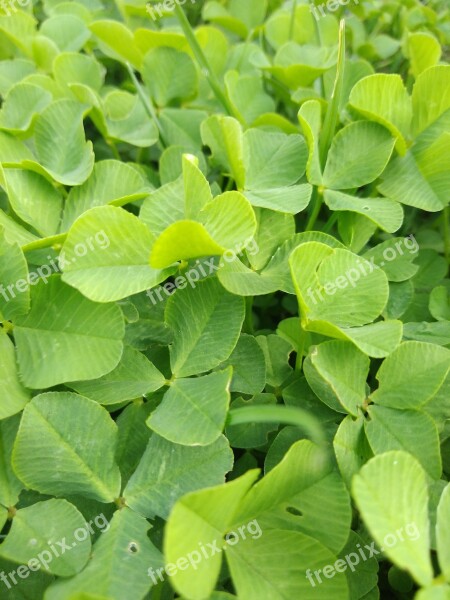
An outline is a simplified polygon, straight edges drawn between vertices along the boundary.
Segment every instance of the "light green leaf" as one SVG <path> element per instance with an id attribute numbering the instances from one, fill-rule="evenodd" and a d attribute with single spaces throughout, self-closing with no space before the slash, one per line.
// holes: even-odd
<path id="1" fill-rule="evenodd" d="M 155 286 L 166 279 L 173 271 L 155 270 L 149 264 L 149 257 L 154 239 L 147 226 L 134 215 L 118 207 L 105 206 L 94 208 L 83 214 L 71 227 L 63 247 L 60 259 L 63 272 L 63 281 L 76 288 L 88 298 L 97 302 L 108 302 L 122 299 Z"/>
<path id="2" fill-rule="evenodd" d="M 408 453 L 401 451 L 391 451 L 375 457 L 369 461 L 353 479 L 353 496 L 365 522 L 374 539 L 391 561 L 400 568 L 408 571 L 421 586 L 429 585 L 434 577 L 429 552 L 428 487 L 424 471 L 417 461 Z M 389 494 L 385 493 L 389 488 Z"/>
<path id="3" fill-rule="evenodd" d="M 165 379 L 161 372 L 150 362 L 146 356 L 130 346 L 126 346 L 118 366 L 100 379 L 89 381 L 81 381 L 65 384 L 80 394 L 104 405 L 112 405 L 138 398 L 157 390 L 164 385 Z"/>
<path id="4" fill-rule="evenodd" d="M 119 308 L 111 304 L 107 305 L 95 304 L 61 281 L 59 276 L 55 275 L 48 280 L 42 278 L 32 291 L 31 310 L 28 315 L 17 318 L 14 332 L 20 373 L 25 385 L 33 389 L 50 387 L 67 381 L 96 379 L 112 370 L 119 362 L 123 349 L 122 340 L 124 333 L 123 317 Z"/>
<path id="5" fill-rule="evenodd" d="M 52 96 L 49 92 L 38 86 L 28 83 L 19 82 L 10 89 L 4 100 L 0 114 L 0 129 L 6 130 L 14 134 L 27 133 L 31 127 L 36 116 L 44 110 L 52 101 Z"/>
<path id="6" fill-rule="evenodd" d="M 338 558 L 322 544 L 313 538 L 296 531 L 268 531 L 258 538 L 247 537 L 228 549 L 226 554 L 234 584 L 240 597 L 250 600 L 259 600 L 264 597 L 273 600 L 283 600 L 289 598 L 313 598 L 319 600 L 345 600 L 349 598 L 345 573 L 334 572 L 332 579 L 321 579 L 321 584 L 314 578 L 313 571 L 335 563 Z"/>
<path id="7" fill-rule="evenodd" d="M 384 126 L 397 138 L 396 147 L 401 156 L 406 153 L 412 117 L 412 103 L 400 75 L 392 74 L 377 73 L 364 78 L 357 82 L 351 91 L 349 100 L 350 106 L 365 117 Z"/>
<path id="8" fill-rule="evenodd" d="M 292 186 L 272 189 L 245 191 L 244 195 L 254 207 L 260 207 L 294 215 L 299 213 L 307 207 L 310 201 L 313 189 L 310 184 L 302 184 Z"/>
<path id="9" fill-rule="evenodd" d="M 443 574 L 448 582 L 450 579 L 450 529 L 448 517 L 450 510 L 450 484 L 447 484 L 441 496 L 437 511 L 436 536 L 437 548 L 439 564 Z"/>
<path id="10" fill-rule="evenodd" d="M 434 67 L 439 62 L 442 53 L 440 45 L 434 36 L 427 32 L 415 32 L 408 35 L 407 45 L 410 62 L 410 68 L 412 73 L 416 78 L 424 71 L 430 67 Z"/>
<path id="11" fill-rule="evenodd" d="M 179 51 L 173 48 L 163 47 L 158 47 L 148 52 L 145 56 L 143 62 L 142 73 L 143 79 L 152 97 L 158 106 L 166 106 L 175 101 L 186 100 L 196 95 L 198 82 L 198 75 L 193 61 L 187 53 Z"/>
<path id="12" fill-rule="evenodd" d="M 238 189 L 243 189 L 245 184 L 245 168 L 244 164 L 243 135 L 241 126 L 237 120 L 231 117 L 227 117 L 215 115 L 205 120 L 201 126 L 201 131 L 203 142 L 211 148 L 213 164 L 222 168 L 225 173 L 230 175 L 235 181 Z"/>
<path id="13" fill-rule="evenodd" d="M 19 496 L 24 487 L 15 474 L 13 470 L 11 461 L 13 446 L 17 433 L 21 417 L 17 414 L 14 418 L 6 419 L 0 421 L 0 504 L 4 507 L 12 507 L 16 505 L 19 499 Z"/>
<path id="14" fill-rule="evenodd" d="M 13 415 L 21 411 L 30 399 L 30 394 L 24 387 L 21 382 L 17 370 L 16 359 L 14 349 L 14 345 L 3 328 L 0 332 L 0 379 L 2 382 L 2 397 L 0 403 L 0 419 L 4 419 Z"/>
<path id="15" fill-rule="evenodd" d="M 25 408 L 13 451 L 13 466 L 16 473 L 26 486 L 49 495 L 73 495 L 85 497 L 108 503 L 117 498 L 120 492 L 120 473 L 114 459 L 117 439 L 117 427 L 106 410 L 93 401 L 69 392 L 55 392 L 38 395 Z"/>
<path id="16" fill-rule="evenodd" d="M 170 350 L 172 372 L 178 377 L 185 377 L 207 371 L 217 366 L 229 357 L 237 343 L 244 318 L 244 300 L 224 290 L 217 279 L 211 278 L 198 283 L 196 288 L 187 288 L 180 290 L 168 300 L 166 311 L 166 322 L 172 328 L 174 335 L 174 341 Z"/>
<path id="17" fill-rule="evenodd" d="M 114 140 L 125 142 L 138 147 L 144 148 L 152 146 L 158 141 L 159 135 L 156 125 L 153 120 L 150 120 L 143 104 L 139 97 L 128 92 L 119 89 L 115 89 L 104 97 L 103 102 L 104 115 L 102 116 L 107 122 L 97 125 L 101 131 L 106 126 L 108 136 Z"/>
<path id="18" fill-rule="evenodd" d="M 358 417 L 358 410 L 363 404 L 366 398 L 366 380 L 369 372 L 370 362 L 368 358 L 351 343 L 337 340 L 327 342 L 311 347 L 307 362 L 308 366 L 304 371 L 309 384 L 318 397 L 329 406 L 339 412 L 347 412 Z"/>
<path id="19" fill-rule="evenodd" d="M 51 39 L 61 51 L 68 51 L 77 52 L 82 49 L 91 36 L 91 35 L 84 22 L 79 18 L 73 15 L 56 15 L 45 20 L 40 29 L 41 34 Z"/>
<path id="20" fill-rule="evenodd" d="M 24 221 L 30 225 L 41 235 L 45 237 L 55 235 L 59 229 L 62 207 L 62 197 L 49 181 L 37 173 L 18 169 L 4 169 L 5 183 L 9 201 L 15 213 Z"/>
<path id="21" fill-rule="evenodd" d="M 129 594 L 131 589 L 136 598 L 144 598 L 152 585 L 152 581 L 147 572 L 149 568 L 156 569 L 163 565 L 162 555 L 149 539 L 148 534 L 149 522 L 126 507 L 121 510 L 115 512 L 111 521 L 95 544 L 90 560 L 86 568 L 74 578 L 58 580 L 49 587 L 45 594 L 46 600 L 73 600 L 77 598 L 81 600 L 102 600 L 107 598 L 111 600 L 121 600 Z"/>
<path id="22" fill-rule="evenodd" d="M 366 121 L 358 121 L 348 125 L 338 132 L 334 138 L 328 156 L 323 177 L 323 185 L 332 189 L 347 189 L 364 186 L 373 181 L 383 172 L 393 152 L 395 140 L 386 128 L 377 123 Z M 364 152 L 360 151 L 364 147 Z"/>
<path id="23" fill-rule="evenodd" d="M 189 567 L 185 570 L 178 570 L 171 579 L 171 583 L 179 593 L 192 600 L 198 600 L 209 597 L 214 588 L 220 572 L 224 543 L 223 536 L 232 528 L 234 515 L 244 495 L 258 475 L 258 470 L 252 470 L 234 481 L 220 486 L 191 493 L 178 500 L 171 513 L 167 523 L 164 540 L 164 553 L 168 563 L 176 563 L 179 558 L 188 556 L 201 545 L 206 548 L 208 543 L 216 544 L 220 550 L 204 560 L 201 554 L 195 569 L 195 576 Z"/>
<path id="24" fill-rule="evenodd" d="M 422 406 L 435 395 L 443 383 L 450 369 L 450 350 L 431 343 L 408 341 L 402 343 L 382 364 L 377 374 L 379 385 L 378 389 L 371 395 L 371 399 L 377 404 L 388 407 L 401 409 L 410 408 L 418 408 Z"/>
<path id="25" fill-rule="evenodd" d="M 26 564 L 44 552 L 48 552 L 52 546 L 56 549 L 56 554 L 50 553 L 51 557 L 47 565 L 43 565 L 44 570 L 61 577 L 69 577 L 81 571 L 87 562 L 91 551 L 90 535 L 85 520 L 80 512 L 71 504 L 65 500 L 52 499 L 42 502 L 38 502 L 26 508 L 19 509 L 14 517 L 11 529 L 0 547 L 0 556 L 16 563 Z"/>
<path id="26" fill-rule="evenodd" d="M 432 587 L 424 589 L 419 590 L 414 599 L 415 600 L 450 600 L 450 587 L 447 585 L 433 585 Z"/>
<path id="27" fill-rule="evenodd" d="M 81 186 L 73 187 L 70 191 L 65 203 L 61 231 L 66 231 L 78 217 L 91 208 L 108 204 L 119 206 L 145 198 L 150 190 L 149 185 L 135 168 L 126 163 L 114 160 L 105 160 L 96 163 L 90 176 Z"/>
<path id="28" fill-rule="evenodd" d="M 301 106 L 298 114 L 298 118 L 308 145 L 309 155 L 306 168 L 306 172 L 309 183 L 316 185 L 322 185 L 322 181 L 323 177 L 319 154 L 319 136 L 321 131 L 322 125 L 321 105 L 319 101 L 315 100 L 309 100 Z"/>
<path id="29" fill-rule="evenodd" d="M 239 339 L 230 357 L 221 364 L 220 369 L 231 365 L 233 369 L 233 374 L 230 386 L 230 392 L 238 392 L 246 394 L 256 394 L 260 392 L 264 389 L 266 380 L 266 365 L 264 355 L 256 339 L 252 335 L 242 334 Z"/>
<path id="30" fill-rule="evenodd" d="M 5 229 L 0 225 L 0 320 L 10 320 L 16 317 L 27 313 L 30 306 L 30 297 L 28 279 L 28 266 L 24 255 L 17 243 L 9 243 L 7 238 Z"/>
<path id="31" fill-rule="evenodd" d="M 185 494 L 195 490 L 224 483 L 226 473 L 232 469 L 233 463 L 233 454 L 225 437 L 221 436 L 214 443 L 204 447 L 198 446 L 191 447 L 172 443 L 152 433 L 145 452 L 135 472 L 131 477 L 123 493 L 127 503 L 133 510 L 147 517 L 152 518 L 156 515 L 166 519 L 177 500 Z"/>
<path id="32" fill-rule="evenodd" d="M 348 211 L 357 213 L 366 217 L 383 230 L 388 232 L 393 233 L 399 229 L 403 222 L 404 213 L 401 204 L 387 198 L 376 198 L 372 197 L 364 198 L 354 196 L 336 191 L 329 190 L 325 190 L 324 195 L 325 202 L 330 209 L 334 211 Z"/>
<path id="33" fill-rule="evenodd" d="M 128 62 L 132 64 L 135 68 L 139 69 L 142 62 L 142 55 L 137 46 L 132 32 L 122 23 L 117 20 L 97 20 L 90 25 L 90 29 L 100 42 L 99 47 L 106 55 L 111 57 L 124 63 Z"/>
<path id="34" fill-rule="evenodd" d="M 56 181 L 65 185 L 79 185 L 85 181 L 93 169 L 94 161 L 92 142 L 86 142 L 82 120 L 86 107 L 71 100 L 62 99 L 54 102 L 41 113 L 36 122 L 35 129 L 35 145 L 38 164 L 33 161 L 24 161 L 24 166 L 28 166 L 34 170 L 39 167 Z M 62 122 L 65 126 L 61 127 Z"/>
<path id="35" fill-rule="evenodd" d="M 351 482 L 353 477 L 361 468 L 373 455 L 369 445 L 365 434 L 363 417 L 354 418 L 348 414 L 344 419 L 339 426 L 333 441 L 333 446 L 339 468 L 341 475 L 349 489 L 351 488 Z"/>
<path id="36" fill-rule="evenodd" d="M 104 82 L 105 70 L 95 58 L 96 57 L 74 52 L 62 52 L 57 56 L 53 62 L 53 73 L 55 78 L 58 83 L 69 85 L 74 84 L 82 84 L 90 87 L 94 90 L 99 91 Z"/>
<path id="37" fill-rule="evenodd" d="M 190 446 L 206 446 L 217 440 L 224 428 L 230 400 L 229 386 L 231 381 L 232 369 L 228 369 L 197 378 L 187 379 L 176 379 L 171 385 L 157 409 L 152 413 L 147 421 L 147 425 L 159 435 L 174 443 Z"/>
<path id="38" fill-rule="evenodd" d="M 271 529 L 296 530 L 313 537 L 334 552 L 339 552 L 343 547 L 348 537 L 351 520 L 350 498 L 341 478 L 334 470 L 333 464 L 322 448 L 318 447 L 308 440 L 301 440 L 291 447 L 281 462 L 250 490 L 240 504 L 234 518 L 234 525 L 246 523 L 255 517 L 263 531 Z"/>
<path id="39" fill-rule="evenodd" d="M 304 139 L 299 135 L 289 135 L 265 131 L 257 129 L 250 129 L 244 134 L 243 143 L 245 162 L 245 189 L 250 190 L 260 190 L 285 187 L 297 183 L 305 172 L 307 157 L 307 149 Z"/>
<path id="40" fill-rule="evenodd" d="M 433 479 L 440 479 L 442 472 L 442 465 L 439 446 L 439 438 L 437 429 L 433 419 L 424 412 L 409 410 L 401 410 L 373 405 L 368 408 L 368 413 L 371 421 L 365 421 L 365 431 L 369 442 L 374 454 L 380 454 L 392 450 L 404 450 L 415 456 L 422 466 Z"/>
<path id="41" fill-rule="evenodd" d="M 438 65 L 426 70 L 418 76 L 413 89 L 412 98 L 414 114 L 412 126 L 415 136 L 419 135 L 442 117 L 450 107 L 450 65 Z"/>

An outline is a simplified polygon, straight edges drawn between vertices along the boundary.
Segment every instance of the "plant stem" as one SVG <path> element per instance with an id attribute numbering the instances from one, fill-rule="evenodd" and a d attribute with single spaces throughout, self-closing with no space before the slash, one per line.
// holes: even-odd
<path id="1" fill-rule="evenodd" d="M 67 237 L 67 233 L 64 233 L 44 238 L 34 241 L 22 246 L 22 251 L 26 253 L 32 251 L 50 247 L 63 244 Z"/>
<path id="2" fill-rule="evenodd" d="M 295 21 L 297 4 L 297 0 L 293 0 L 293 1 L 290 24 L 289 35 L 289 41 L 293 40 L 294 31 L 295 27 Z"/>
<path id="3" fill-rule="evenodd" d="M 156 111 L 150 96 L 145 94 L 143 89 L 137 78 L 131 65 L 127 61 L 126 65 L 131 78 L 138 94 L 148 115 L 154 122 L 159 132 L 160 138 L 161 143 L 164 148 L 167 148 L 167 143 L 165 139 L 164 132 L 161 123 L 158 118 Z"/>
<path id="4" fill-rule="evenodd" d="M 300 318 L 299 317 L 300 335 L 300 343 L 297 352 L 295 367 L 295 370 L 301 372 L 302 368 L 303 361 L 303 357 L 306 341 L 306 333 L 302 326 Z"/>
<path id="5" fill-rule="evenodd" d="M 323 200 L 323 192 L 319 187 L 315 186 L 313 192 L 311 203 L 313 207 L 313 209 L 306 226 L 305 231 L 310 231 L 313 229 L 320 212 L 322 206 Z"/>
<path id="6" fill-rule="evenodd" d="M 210 66 L 206 57 L 182 8 L 179 4 L 175 4 L 174 10 L 177 16 L 184 33 L 197 62 L 207 79 L 211 88 L 217 99 L 221 103 L 227 114 L 237 119 L 244 125 L 241 115 L 235 109 L 222 89 L 218 79 Z"/>
<path id="7" fill-rule="evenodd" d="M 297 407 L 281 405 L 270 406 L 268 405 L 261 405 L 257 406 L 250 406 L 229 410 L 227 421 L 227 426 L 247 424 L 250 423 L 277 423 L 296 426 L 306 431 L 309 436 L 315 441 L 320 444 L 325 443 L 325 437 L 324 432 L 318 419 L 306 411 Z"/>

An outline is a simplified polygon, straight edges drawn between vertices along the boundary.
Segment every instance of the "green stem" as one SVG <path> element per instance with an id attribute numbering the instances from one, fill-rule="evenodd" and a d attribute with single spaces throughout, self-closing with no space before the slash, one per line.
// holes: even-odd
<path id="1" fill-rule="evenodd" d="M 323 202 L 323 194 L 322 190 L 317 187 L 314 187 L 313 194 L 311 202 L 313 209 L 306 226 L 305 231 L 309 231 L 313 230 L 315 224 L 320 212 Z"/>
<path id="2" fill-rule="evenodd" d="M 335 211 L 328 220 L 324 227 L 322 228 L 322 232 L 325 233 L 329 233 L 329 232 L 332 228 L 336 222 L 338 218 L 338 211 Z"/>
<path id="3" fill-rule="evenodd" d="M 181 6 L 177 2 L 174 9 L 187 40 L 198 64 L 205 75 L 213 92 L 218 100 L 222 105 L 228 115 L 232 116 L 238 120 L 244 125 L 241 115 L 235 109 L 222 89 L 218 79 L 209 64 L 207 59 Z"/>
<path id="4" fill-rule="evenodd" d="M 304 351 L 306 343 L 306 335 L 307 335 L 301 324 L 301 322 L 299 318 L 300 324 L 299 322 L 300 328 L 300 342 L 297 353 L 295 366 L 295 370 L 301 372 L 303 363 L 303 359 Z"/>
<path id="5" fill-rule="evenodd" d="M 294 0 L 293 2 L 291 16 L 289 34 L 289 41 L 293 40 L 294 31 L 295 27 L 295 21 L 297 4 L 297 0 Z"/>
<path id="6" fill-rule="evenodd" d="M 339 110 L 342 94 L 344 80 L 345 60 L 345 21 L 342 19 L 340 23 L 339 36 L 339 44 L 337 70 L 332 94 L 328 105 L 319 145 L 319 153 L 322 170 L 326 163 L 328 152 L 331 146 L 332 141 L 334 137 L 339 117 Z"/>
<path id="7" fill-rule="evenodd" d="M 315 441 L 321 445 L 325 440 L 324 432 L 318 419 L 306 411 L 297 407 L 280 405 L 268 406 L 270 405 L 259 405 L 239 408 L 230 410 L 228 414 L 227 422 L 227 426 L 260 423 L 277 423 L 296 426 L 303 429 Z"/>
<path id="8" fill-rule="evenodd" d="M 106 138 L 106 142 L 109 147 L 111 150 L 115 159 L 119 161 L 121 161 L 122 160 L 119 152 L 116 145 L 115 144 L 110 138 Z"/>
<path id="9" fill-rule="evenodd" d="M 44 238 L 34 241 L 22 246 L 22 251 L 26 253 L 32 251 L 55 246 L 63 244 L 67 237 L 67 233 L 64 233 Z"/>
<path id="10" fill-rule="evenodd" d="M 139 96 L 148 115 L 154 122 L 159 132 L 161 143 L 164 148 L 167 148 L 167 143 L 165 139 L 164 132 L 161 124 L 156 113 L 156 111 L 150 96 L 146 95 L 141 85 L 138 80 L 130 63 L 127 63 L 127 68 L 134 85 Z"/>

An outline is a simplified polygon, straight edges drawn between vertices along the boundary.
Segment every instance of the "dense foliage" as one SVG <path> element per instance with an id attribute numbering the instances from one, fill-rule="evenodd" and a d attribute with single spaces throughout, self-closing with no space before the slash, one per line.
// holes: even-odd
<path id="1" fill-rule="evenodd" d="M 450 599 L 450 234 L 449 211 L 450 169 L 450 8 L 447 0 L 333 0 L 315 5 L 299 0 L 166 0 L 147 4 L 142 0 L 8 0 L 0 3 L 0 546 L 0 597 L 9 600 L 297 600 Z"/>

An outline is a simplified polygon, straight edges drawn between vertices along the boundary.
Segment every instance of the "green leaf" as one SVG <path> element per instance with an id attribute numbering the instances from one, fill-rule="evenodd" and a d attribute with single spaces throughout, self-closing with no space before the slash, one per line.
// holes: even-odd
<path id="1" fill-rule="evenodd" d="M 168 300 L 166 312 L 166 322 L 172 328 L 174 335 L 174 341 L 170 349 L 172 372 L 178 377 L 184 377 L 205 372 L 217 366 L 229 357 L 237 343 L 244 318 L 244 303 L 243 299 L 233 295 L 224 290 L 217 279 L 210 278 L 206 280 L 199 282 L 195 288 L 189 287 L 179 291 Z"/>
<path id="2" fill-rule="evenodd" d="M 156 569 L 163 564 L 161 553 L 148 538 L 147 530 L 151 527 L 146 520 L 126 507 L 117 512 L 94 546 L 93 552 L 87 567 L 79 574 L 73 578 L 58 580 L 49 587 L 45 594 L 47 600 L 71 600 L 78 598 L 97 600 L 108 598 L 112 600 L 122 600 L 131 591 L 136 598 L 144 598 L 153 584 L 147 572 L 150 567 Z"/>
<path id="3" fill-rule="evenodd" d="M 356 419 L 349 415 L 340 424 L 333 441 L 333 447 L 342 477 L 350 490 L 351 482 L 354 476 L 361 468 L 373 455 L 366 437 L 364 427 L 364 420 L 361 416 Z"/>
<path id="4" fill-rule="evenodd" d="M 230 398 L 229 388 L 231 379 L 232 369 L 228 369 L 197 378 L 189 379 L 177 379 L 171 385 L 157 409 L 153 412 L 147 421 L 148 426 L 159 435 L 174 443 L 191 446 L 206 446 L 216 441 L 224 429 Z M 177 415 L 176 421 L 172 416 Z"/>
<path id="5" fill-rule="evenodd" d="M 230 392 L 238 392 L 246 394 L 256 394 L 263 391 L 266 381 L 266 365 L 264 355 L 256 339 L 252 335 L 242 334 L 239 339 L 230 357 L 221 364 L 220 369 L 231 365 L 233 369 L 233 374 L 230 386 Z"/>
<path id="6" fill-rule="evenodd" d="M 310 348 L 310 353 L 305 364 L 305 375 L 309 384 L 318 397 L 329 406 L 339 412 L 347 412 L 358 417 L 358 409 L 361 408 L 366 398 L 366 380 L 369 372 L 370 360 L 351 343 L 337 340 L 326 342 Z"/>
<path id="7" fill-rule="evenodd" d="M 365 522 L 375 541 L 382 547 L 383 551 L 394 564 L 410 573 L 421 586 L 429 585 L 434 577 L 429 552 L 428 489 L 424 471 L 417 461 L 408 453 L 401 451 L 390 451 L 371 459 L 353 479 L 353 496 Z M 389 488 L 389 494 L 384 493 Z"/>
<path id="8" fill-rule="evenodd" d="M 179 51 L 173 48 L 163 47 L 158 47 L 148 52 L 144 57 L 142 71 L 143 80 L 148 88 L 152 97 L 158 106 L 166 106 L 175 101 L 187 100 L 195 95 L 197 91 L 198 79 L 197 72 L 193 61 L 187 53 Z"/>
<path id="9" fill-rule="evenodd" d="M 379 405 L 400 409 L 421 407 L 435 395 L 443 383 L 450 369 L 450 350 L 433 344 L 422 342 L 408 341 L 402 343 L 383 363 L 376 375 L 380 385 L 371 396 L 372 401 Z"/>
<path id="10" fill-rule="evenodd" d="M 371 421 L 365 421 L 365 431 L 369 442 L 374 454 L 380 454 L 392 450 L 404 450 L 415 456 L 422 466 L 433 479 L 440 479 L 442 472 L 442 465 L 439 447 L 439 438 L 437 429 L 433 419 L 424 412 L 409 410 L 401 410 L 373 405 L 368 408 L 368 413 Z"/>
<path id="11" fill-rule="evenodd" d="M 265 131 L 257 129 L 250 129 L 244 134 L 243 143 L 245 162 L 245 188 L 249 190 L 261 190 L 289 186 L 297 183 L 305 171 L 307 159 L 307 149 L 304 139 L 299 135 L 290 135 Z"/>
<path id="12" fill-rule="evenodd" d="M 9 320 L 28 312 L 30 305 L 30 299 L 27 262 L 21 249 L 17 243 L 9 244 L 5 229 L 0 224 L 0 315 L 3 315 L 3 319 Z"/>
<path id="13" fill-rule="evenodd" d="M 97 60 L 92 56 L 74 52 L 62 52 L 57 56 L 53 62 L 53 74 L 57 82 L 71 86 L 71 84 L 82 84 L 90 87 L 94 90 L 99 91 L 104 82 L 105 70 Z"/>
<path id="14" fill-rule="evenodd" d="M 84 46 L 91 36 L 91 35 L 84 22 L 79 18 L 73 15 L 57 15 L 44 21 L 40 30 L 41 34 L 46 36 L 52 40 L 61 51 L 69 51 L 78 52 Z"/>
<path id="15" fill-rule="evenodd" d="M 0 547 L 0 555 L 4 558 L 17 563 L 25 564 L 39 556 L 43 556 L 43 560 L 49 556 L 48 561 L 39 565 L 52 574 L 64 577 L 69 577 L 81 571 L 87 562 L 91 551 L 91 545 L 89 531 L 87 524 L 79 511 L 71 504 L 65 500 L 52 499 L 47 501 L 37 503 L 29 507 L 18 510 L 14 517 L 11 530 L 6 537 Z M 53 547 L 57 552 L 52 554 L 49 549 Z M 52 519 L 47 519 L 50 514 Z"/>
<path id="16" fill-rule="evenodd" d="M 363 198 L 354 196 L 336 191 L 329 190 L 325 190 L 324 195 L 325 202 L 330 209 L 334 211 L 348 211 L 357 213 L 366 217 L 383 230 L 388 232 L 393 233 L 399 229 L 403 222 L 404 213 L 401 204 L 387 198 L 373 198 L 375 197 Z"/>
<path id="17" fill-rule="evenodd" d="M 41 113 L 52 101 L 52 96 L 49 92 L 38 86 L 30 83 L 19 82 L 10 89 L 4 100 L 0 114 L 0 129 L 8 131 L 14 134 L 28 133 L 37 115 Z"/>
<path id="18" fill-rule="evenodd" d="M 450 93 L 449 89 L 450 75 L 450 65 L 438 65 L 426 70 L 418 76 L 413 89 L 412 100 L 414 113 L 412 126 L 415 136 L 419 135 L 445 115 L 446 111 L 450 108 Z"/>
<path id="19" fill-rule="evenodd" d="M 13 418 L 1 420 L 0 423 L 0 505 L 7 507 L 15 506 L 18 502 L 20 493 L 24 487 L 15 474 L 12 467 L 11 460 L 13 447 L 20 421 L 19 414 Z"/>
<path id="20" fill-rule="evenodd" d="M 122 339 L 124 334 L 123 316 L 118 306 L 95 304 L 62 282 L 59 276 L 54 275 L 48 279 L 41 279 L 31 292 L 31 311 L 25 316 L 18 317 L 15 322 L 14 334 L 21 377 L 27 387 L 34 389 L 49 387 L 68 381 L 95 379 L 111 371 L 119 362 L 123 349 Z"/>
<path id="21" fill-rule="evenodd" d="M 132 33 L 123 23 L 113 20 L 97 20 L 90 25 L 90 29 L 100 42 L 100 49 L 107 55 L 123 63 L 130 62 L 135 68 L 139 69 L 142 61 L 142 56 L 136 44 Z"/>
<path id="22" fill-rule="evenodd" d="M 316 100 L 310 100 L 301 105 L 298 115 L 299 121 L 308 145 L 309 155 L 306 168 L 306 172 L 308 180 L 311 184 L 318 185 L 322 185 L 323 176 L 319 153 L 319 138 L 322 126 L 321 104 Z"/>
<path id="23" fill-rule="evenodd" d="M 424 71 L 430 67 L 434 67 L 439 62 L 442 53 L 440 45 L 434 36 L 426 32 L 415 32 L 409 34 L 407 44 L 410 61 L 410 67 L 411 71 L 416 78 Z"/>
<path id="24" fill-rule="evenodd" d="M 168 563 L 176 563 L 180 557 L 191 556 L 192 552 L 197 551 L 200 558 L 195 566 L 195 577 L 189 567 L 185 570 L 178 570 L 171 579 L 172 584 L 178 592 L 193 600 L 209 597 L 214 588 L 219 575 L 222 561 L 223 537 L 227 531 L 232 528 L 234 515 L 242 498 L 259 473 L 256 469 L 248 472 L 242 477 L 224 485 L 191 493 L 180 498 L 173 509 L 168 520 L 164 540 L 164 553 Z M 204 560 L 198 550 L 200 545 L 206 548 L 208 543 L 219 544 L 220 552 L 213 555 Z"/>
<path id="25" fill-rule="evenodd" d="M 159 136 L 157 127 L 154 121 L 149 119 L 145 108 L 139 97 L 128 92 L 118 89 L 114 89 L 103 98 L 103 107 L 104 113 L 103 118 L 106 122 L 101 126 L 97 125 L 101 130 L 106 126 L 108 136 L 113 140 L 122 141 L 135 146 L 143 148 L 149 147 L 155 144 L 158 140 Z"/>
<path id="26" fill-rule="evenodd" d="M 450 507 L 450 484 L 447 484 L 441 496 L 437 511 L 436 536 L 437 548 L 439 564 L 443 574 L 448 582 L 450 579 L 450 530 L 448 518 Z"/>
<path id="27" fill-rule="evenodd" d="M 63 247 L 60 261 L 63 271 L 63 281 L 76 288 L 91 300 L 98 302 L 108 302 L 122 299 L 155 286 L 166 279 L 173 271 L 169 270 L 155 270 L 149 264 L 149 257 L 154 239 L 147 226 L 132 214 L 118 207 L 104 206 L 94 208 L 83 214 L 72 226 Z"/>
<path id="28" fill-rule="evenodd" d="M 313 572 L 327 565 L 333 565 L 336 561 L 336 556 L 323 545 L 311 537 L 296 531 L 267 531 L 258 539 L 246 538 L 227 550 L 226 554 L 234 584 L 240 597 L 250 600 L 257 600 L 269 597 L 274 600 L 281 600 L 288 598 L 314 597 L 318 600 L 327 600 L 331 598 L 338 600 L 348 599 L 348 589 L 345 574 L 335 572 L 332 579 L 321 579 L 321 584 L 314 580 Z"/>
<path id="29" fill-rule="evenodd" d="M 253 421 L 234 425 L 228 425 L 226 429 L 226 435 L 230 443 L 233 448 L 258 448 L 267 444 L 269 434 L 277 430 L 279 425 L 278 423 L 258 422 Z M 276 395 L 268 393 L 259 393 L 249 400 L 245 400 L 239 397 L 232 403 L 231 408 L 234 412 L 237 409 L 245 407 L 253 407 L 264 406 L 275 406 L 277 403 Z"/>
<path id="30" fill-rule="evenodd" d="M 395 140 L 386 128 L 376 123 L 365 121 L 359 121 L 348 125 L 337 133 L 333 140 L 328 156 L 323 177 L 323 185 L 332 189 L 348 189 L 367 185 L 379 177 L 384 170 L 393 152 Z M 364 154 L 360 151 L 364 148 Z"/>
<path id="31" fill-rule="evenodd" d="M 131 477 L 123 493 L 127 503 L 133 510 L 149 518 L 153 518 L 157 515 L 166 519 L 177 500 L 187 493 L 195 490 L 220 484 L 224 482 L 226 473 L 232 469 L 233 463 L 233 454 L 225 437 L 221 436 L 214 443 L 207 446 L 186 446 L 172 443 L 152 433 L 146 449 L 135 472 Z"/>
<path id="32" fill-rule="evenodd" d="M 81 381 L 65 384 L 80 394 L 95 401 L 107 406 L 132 400 L 158 390 L 165 384 L 165 379 L 162 374 L 145 355 L 129 346 L 125 346 L 122 357 L 116 368 L 99 379 L 88 381 Z"/>
<path id="33" fill-rule="evenodd" d="M 15 355 L 13 343 L 6 333 L 4 329 L 0 330 L 0 379 L 2 382 L 2 398 L 0 404 L 0 419 L 4 419 L 13 415 L 21 411 L 30 399 L 30 395 L 21 382 L 18 375 Z"/>
<path id="34" fill-rule="evenodd" d="M 26 486 L 45 494 L 56 495 L 79 495 L 108 503 L 117 498 L 120 491 L 120 473 L 114 459 L 117 439 L 117 428 L 106 410 L 91 400 L 68 392 L 55 392 L 38 395 L 25 408 L 13 452 L 13 466 L 16 473 Z M 58 478 L 53 477 L 58 472 Z"/>
<path id="35" fill-rule="evenodd" d="M 356 83 L 351 92 L 349 100 L 350 106 L 365 117 L 386 127 L 397 140 L 396 145 L 398 151 L 402 156 L 406 152 L 412 117 L 412 103 L 400 75 L 379 73 L 364 78 Z"/>
<path id="36" fill-rule="evenodd" d="M 35 170 L 37 168 L 48 174 L 56 181 L 65 185 L 79 185 L 87 179 L 93 169 L 94 159 L 92 142 L 86 142 L 82 120 L 86 107 L 71 100 L 62 99 L 54 102 L 41 113 L 36 122 L 35 129 L 35 142 L 36 154 L 38 163 L 26 160 L 23 164 Z M 61 127 L 62 122 L 65 126 Z"/>
<path id="37" fill-rule="evenodd" d="M 24 221 L 30 225 L 41 235 L 45 237 L 55 235 L 59 229 L 62 207 L 62 198 L 55 188 L 40 174 L 18 169 L 4 169 L 5 187 L 11 206 L 16 214 Z"/>
<path id="38" fill-rule="evenodd" d="M 61 231 L 67 231 L 77 218 L 91 208 L 108 204 L 119 206 L 139 200 L 146 197 L 149 191 L 149 186 L 137 170 L 128 164 L 113 160 L 105 160 L 96 163 L 90 176 L 81 186 L 71 188 L 65 204 L 62 222 Z"/>
<path id="39" fill-rule="evenodd" d="M 242 128 L 237 120 L 231 117 L 226 117 L 215 115 L 205 120 L 201 126 L 201 131 L 203 142 L 211 148 L 213 164 L 220 167 L 224 172 L 232 177 L 235 181 L 238 189 L 243 189 L 245 184 L 245 172 Z"/>
<path id="40" fill-rule="evenodd" d="M 240 504 L 234 518 L 234 525 L 242 524 L 256 518 L 263 531 L 271 529 L 293 530 L 301 532 L 316 539 L 333 552 L 339 552 L 345 544 L 349 533 L 351 517 L 350 500 L 341 478 L 334 470 L 334 466 L 322 449 L 307 440 L 301 440 L 291 447 L 281 462 L 250 490 Z"/>

